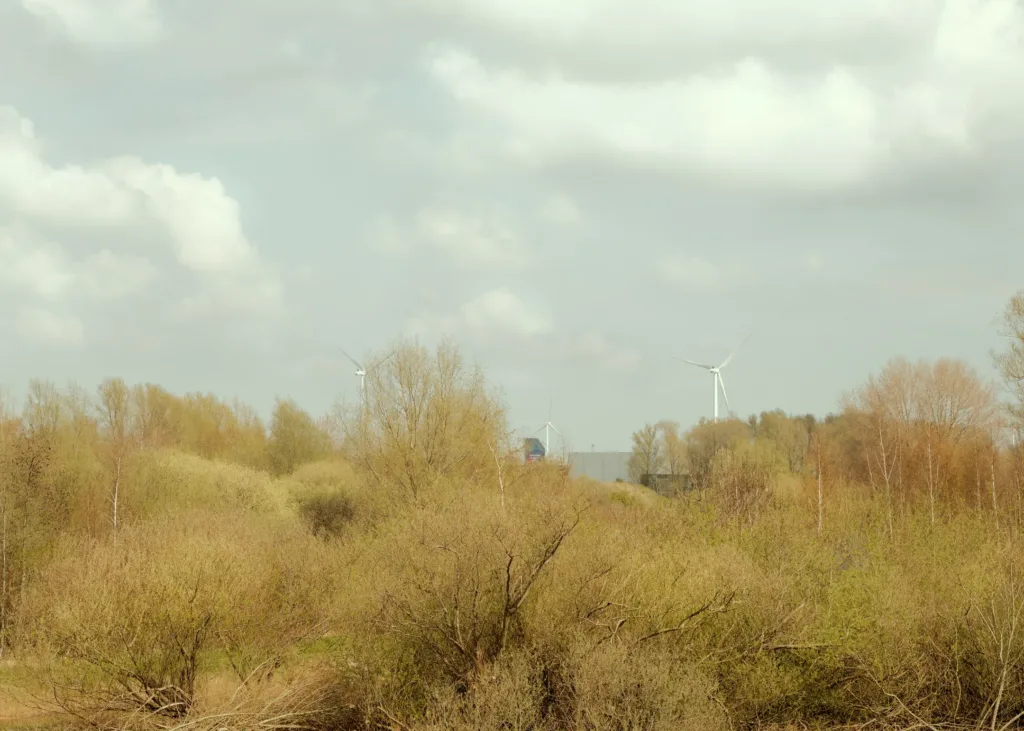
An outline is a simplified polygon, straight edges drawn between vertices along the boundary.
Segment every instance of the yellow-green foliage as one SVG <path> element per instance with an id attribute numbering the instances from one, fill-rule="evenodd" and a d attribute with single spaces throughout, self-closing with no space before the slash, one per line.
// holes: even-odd
<path id="1" fill-rule="evenodd" d="M 270 434 L 267 446 L 267 462 L 272 473 L 279 475 L 290 474 L 297 468 L 305 464 L 324 458 L 332 452 L 332 446 L 328 434 L 320 428 L 311 416 L 291 401 L 277 400 L 270 426 Z"/>
<path id="2" fill-rule="evenodd" d="M 339 457 L 308 463 L 298 468 L 288 481 L 291 501 L 307 528 L 316 535 L 325 538 L 341 536 L 355 521 L 364 527 L 384 518 L 393 508 L 384 494 L 365 485 L 359 478 L 351 465 Z"/>
<path id="3" fill-rule="evenodd" d="M 189 710 L 203 672 L 219 664 L 229 666 L 242 682 L 259 669 L 265 671 L 279 664 L 301 638 L 323 631 L 332 577 L 329 561 L 318 544 L 292 520 L 273 516 L 202 516 L 194 512 L 185 520 L 163 519 L 160 523 L 135 525 L 103 539 L 69 539 L 59 546 L 52 561 L 29 589 L 21 609 L 19 632 L 23 645 L 55 661 L 46 666 L 59 698 L 69 708 L 143 705 L 155 709 L 169 704 L 172 714 Z"/>
<path id="4" fill-rule="evenodd" d="M 168 450 L 139 454 L 125 490 L 126 509 L 141 517 L 164 517 L 184 511 L 199 511 L 219 513 L 236 512 L 283 515 L 289 513 L 288 501 L 291 488 L 287 480 L 276 479 L 265 472 L 227 462 L 212 462 L 197 456 Z"/>
<path id="5" fill-rule="evenodd" d="M 450 347 L 433 354 L 418 346 L 401 349 L 369 378 L 366 408 L 346 426 L 348 462 L 326 453 L 323 430 L 299 412 L 268 451 L 260 448 L 258 421 L 201 396 L 176 401 L 154 389 L 135 390 L 142 438 L 122 453 L 113 426 L 95 430 L 72 395 L 63 402 L 38 383 L 18 428 L 3 434 L 3 492 L 12 522 L 0 638 L 22 663 L 44 669 L 60 703 L 101 728 L 166 728 L 178 721 L 148 717 L 187 711 L 194 728 L 300 727 L 330 729 L 732 730 L 771 727 L 1011 728 L 1024 714 L 1024 548 L 1019 494 L 1020 457 L 982 440 L 937 462 L 960 487 L 985 483 L 988 494 L 931 496 L 918 479 L 928 444 L 899 444 L 905 470 L 880 479 L 872 424 L 883 448 L 908 437 L 866 412 L 848 412 L 825 427 L 778 413 L 699 426 L 686 436 L 686 455 L 697 489 L 671 501 L 639 486 L 572 480 L 559 464 L 522 465 L 511 446 L 501 405 Z M 287 478 L 171 450 L 180 446 L 208 455 L 263 454 Z M 115 484 L 119 488 L 120 527 L 105 520 Z M 244 450 L 232 445 L 241 423 L 247 424 Z"/>
<path id="6" fill-rule="evenodd" d="M 28 585 L 18 624 L 20 648 L 57 660 L 46 665 L 66 704 L 80 709 L 86 699 L 125 702 L 126 693 L 160 689 L 161 702 L 184 702 L 217 673 L 267 683 L 265 670 L 318 657 L 334 666 L 315 697 L 352 723 L 391 724 L 417 729 L 514 727 L 542 729 L 723 729 L 767 723 L 847 724 L 884 716 L 962 723 L 991 715 L 998 696 L 1002 721 L 1024 709 L 1020 636 L 1007 634 L 1016 613 L 1024 613 L 1024 584 L 1014 573 L 1023 556 L 1018 538 L 994 531 L 985 516 L 963 515 L 933 527 L 925 514 L 908 517 L 891 537 L 883 504 L 853 494 L 834 499 L 822 534 L 800 494 L 765 502 L 753 520 L 737 521 L 714 495 L 669 501 L 639 488 L 567 480 L 556 468 L 511 470 L 503 504 L 496 479 L 436 485 L 415 504 L 381 505 L 346 523 L 333 542 L 318 541 L 302 523 L 300 506 L 312 496 L 345 495 L 357 507 L 372 494 L 344 461 L 306 464 L 286 480 L 168 452 L 143 455 L 131 478 L 155 491 L 142 503 L 149 506 L 114 537 L 65 539 Z M 317 652 L 299 652 L 312 639 Z"/>

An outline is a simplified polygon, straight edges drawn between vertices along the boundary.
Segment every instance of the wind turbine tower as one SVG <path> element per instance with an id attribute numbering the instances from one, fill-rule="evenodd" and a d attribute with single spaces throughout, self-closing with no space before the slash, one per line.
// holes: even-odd
<path id="1" fill-rule="evenodd" d="M 361 400 L 365 401 L 365 385 L 366 369 L 346 352 L 343 350 L 341 351 L 356 367 L 355 375 L 360 378 L 360 396 Z"/>
<path id="2" fill-rule="evenodd" d="M 364 406 L 366 406 L 365 387 L 365 378 L 367 374 L 367 369 L 346 352 L 343 349 L 342 352 L 356 367 L 355 375 L 359 377 L 360 381 L 360 399 Z M 382 360 L 372 365 L 373 368 L 381 366 L 397 353 L 393 352 Z"/>
<path id="3" fill-rule="evenodd" d="M 561 433 L 551 421 L 552 402 L 549 401 L 549 419 L 536 431 L 540 432 L 542 429 L 545 433 L 545 459 L 549 458 L 550 452 L 550 432 L 554 431 L 559 437 L 563 437 Z"/>
<path id="4" fill-rule="evenodd" d="M 745 340 L 718 366 L 709 365 L 679 358 L 678 360 L 709 371 L 713 377 L 713 401 L 714 405 L 713 418 L 714 423 L 717 423 L 719 418 L 719 389 L 724 398 L 726 406 L 730 414 L 732 413 L 721 372 L 731 361 L 735 355 L 751 337 L 749 334 Z"/>

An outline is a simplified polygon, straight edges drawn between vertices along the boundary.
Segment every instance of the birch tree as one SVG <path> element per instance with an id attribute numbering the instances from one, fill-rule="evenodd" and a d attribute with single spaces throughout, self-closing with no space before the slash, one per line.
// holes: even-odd
<path id="1" fill-rule="evenodd" d="M 816 522 L 816 532 L 821 535 L 824 525 L 826 493 L 830 490 L 836 476 L 837 457 L 834 437 L 827 426 L 817 426 L 811 431 L 805 460 L 811 467 L 814 483 Z"/>
<path id="2" fill-rule="evenodd" d="M 98 388 L 98 419 L 111 474 L 111 483 L 108 498 L 111 508 L 111 519 L 112 529 L 116 533 L 121 521 L 121 500 L 126 461 L 130 451 L 136 446 L 136 413 L 134 408 L 135 402 L 131 391 L 121 378 L 106 379 Z"/>

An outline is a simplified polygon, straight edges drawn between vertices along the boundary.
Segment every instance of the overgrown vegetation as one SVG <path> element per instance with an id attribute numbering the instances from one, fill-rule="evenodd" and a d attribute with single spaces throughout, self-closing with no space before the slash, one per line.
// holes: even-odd
<path id="1" fill-rule="evenodd" d="M 110 380 L 92 400 L 80 389 L 36 382 L 18 413 L 6 400 L 0 413 L 0 645 L 7 670 L 0 683 L 56 723 L 106 728 L 527 729 L 731 729 L 776 726 L 834 727 L 868 723 L 893 728 L 1013 728 L 1024 716 L 1024 503 L 1020 479 L 1024 453 L 1007 435 L 1016 413 L 998 405 L 994 390 L 960 362 L 892 362 L 843 400 L 841 412 L 821 420 L 774 412 L 681 430 L 669 421 L 646 426 L 635 437 L 634 473 L 690 473 L 693 489 L 671 500 L 639 487 L 570 479 L 560 464 L 525 464 L 511 438 L 500 401 L 454 348 L 402 344 L 368 371 L 366 399 L 353 413 L 320 420 L 281 400 L 268 428 L 246 407 Z M 1012 346 L 997 359 L 1011 387 L 1021 387 L 1024 313 L 1015 299 L 1005 317 Z"/>

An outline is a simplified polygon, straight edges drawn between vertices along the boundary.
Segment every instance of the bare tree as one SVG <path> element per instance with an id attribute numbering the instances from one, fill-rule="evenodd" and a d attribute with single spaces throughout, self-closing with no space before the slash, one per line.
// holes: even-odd
<path id="1" fill-rule="evenodd" d="M 936 521 L 936 506 L 946 484 L 950 461 L 966 436 L 976 430 L 988 431 L 996 427 L 997 407 L 995 392 L 992 386 L 982 381 L 976 372 L 961 360 L 941 359 L 932 364 L 919 366 L 918 386 L 915 392 L 915 415 L 918 421 L 920 438 L 924 443 L 926 477 L 931 523 Z"/>
<path id="2" fill-rule="evenodd" d="M 434 353 L 415 343 L 403 343 L 392 349 L 392 356 L 367 363 L 365 407 L 345 423 L 345 450 L 355 466 L 361 470 L 372 484 L 384 489 L 395 490 L 413 498 L 439 480 L 477 479 L 493 473 L 494 459 L 490 446 L 496 446 L 508 430 L 504 409 L 496 397 L 489 393 L 481 369 L 468 367 L 452 343 L 441 343 Z"/>
<path id="3" fill-rule="evenodd" d="M 776 466 L 771 459 L 765 459 L 754 451 L 747 449 L 729 449 L 719 451 L 713 460 L 711 477 L 714 499 L 723 510 L 723 515 L 735 518 L 740 522 L 752 523 L 756 518 L 762 506 L 769 496 L 776 474 Z"/>
<path id="4" fill-rule="evenodd" d="M 629 475 L 632 482 L 639 484 L 646 475 L 656 474 L 665 464 L 665 456 L 662 451 L 658 427 L 652 424 L 648 424 L 633 434 L 633 449 L 629 461 Z"/>
<path id="5" fill-rule="evenodd" d="M 866 460 L 873 487 L 878 479 L 883 490 L 886 506 L 887 525 L 890 539 L 894 538 L 895 489 L 900 482 L 898 478 L 907 424 L 913 419 L 914 391 L 912 366 L 903 359 L 895 359 L 885 366 L 879 376 L 871 376 L 865 385 L 853 395 L 853 404 L 869 416 L 870 437 L 867 441 Z"/>
<path id="6" fill-rule="evenodd" d="M 655 426 L 661 431 L 662 439 L 662 448 L 665 466 L 671 476 L 676 476 L 682 474 L 686 466 L 686 454 L 685 443 L 680 434 L 678 422 L 662 421 Z"/>
<path id="7" fill-rule="evenodd" d="M 1014 394 L 1016 402 L 1013 412 L 1019 421 L 1024 415 L 1024 290 L 1010 299 L 1002 315 L 1001 322 L 1001 334 L 1007 341 L 1006 349 L 1001 353 L 993 353 L 994 360 L 1007 386 Z"/>
<path id="8" fill-rule="evenodd" d="M 762 412 L 754 434 L 755 438 L 764 438 L 773 443 L 786 463 L 787 468 L 794 474 L 802 471 L 809 441 L 809 425 L 806 418 L 790 416 L 780 409 L 768 412 Z"/>
<path id="9" fill-rule="evenodd" d="M 100 428 L 105 437 L 112 475 L 112 482 L 108 499 L 111 505 L 111 521 L 114 532 L 118 530 L 120 519 L 119 515 L 121 491 L 126 458 L 135 443 L 133 436 L 135 429 L 135 418 L 134 401 L 130 390 L 121 378 L 106 379 L 98 388 L 98 412 Z"/>
<path id="10" fill-rule="evenodd" d="M 807 459 L 812 467 L 815 486 L 816 506 L 816 529 L 819 536 L 823 530 L 825 509 L 825 494 L 834 479 L 836 461 L 834 439 L 827 426 L 817 426 L 811 433 L 807 451 Z"/>
<path id="11" fill-rule="evenodd" d="M 524 473 L 522 466 L 522 457 L 516 459 L 517 451 L 515 443 L 516 435 L 512 432 L 507 430 L 503 433 L 497 434 L 498 439 L 492 442 L 488 441 L 487 445 L 492 455 L 496 469 L 499 492 L 500 503 L 502 514 L 506 512 L 506 489 L 511 487 Z"/>
<path id="12" fill-rule="evenodd" d="M 685 457 L 692 484 L 701 491 L 710 487 L 713 460 L 720 450 L 735 449 L 751 440 L 753 429 L 748 423 L 737 419 L 722 420 L 716 423 L 702 418 L 699 423 L 688 431 L 684 437 Z"/>

